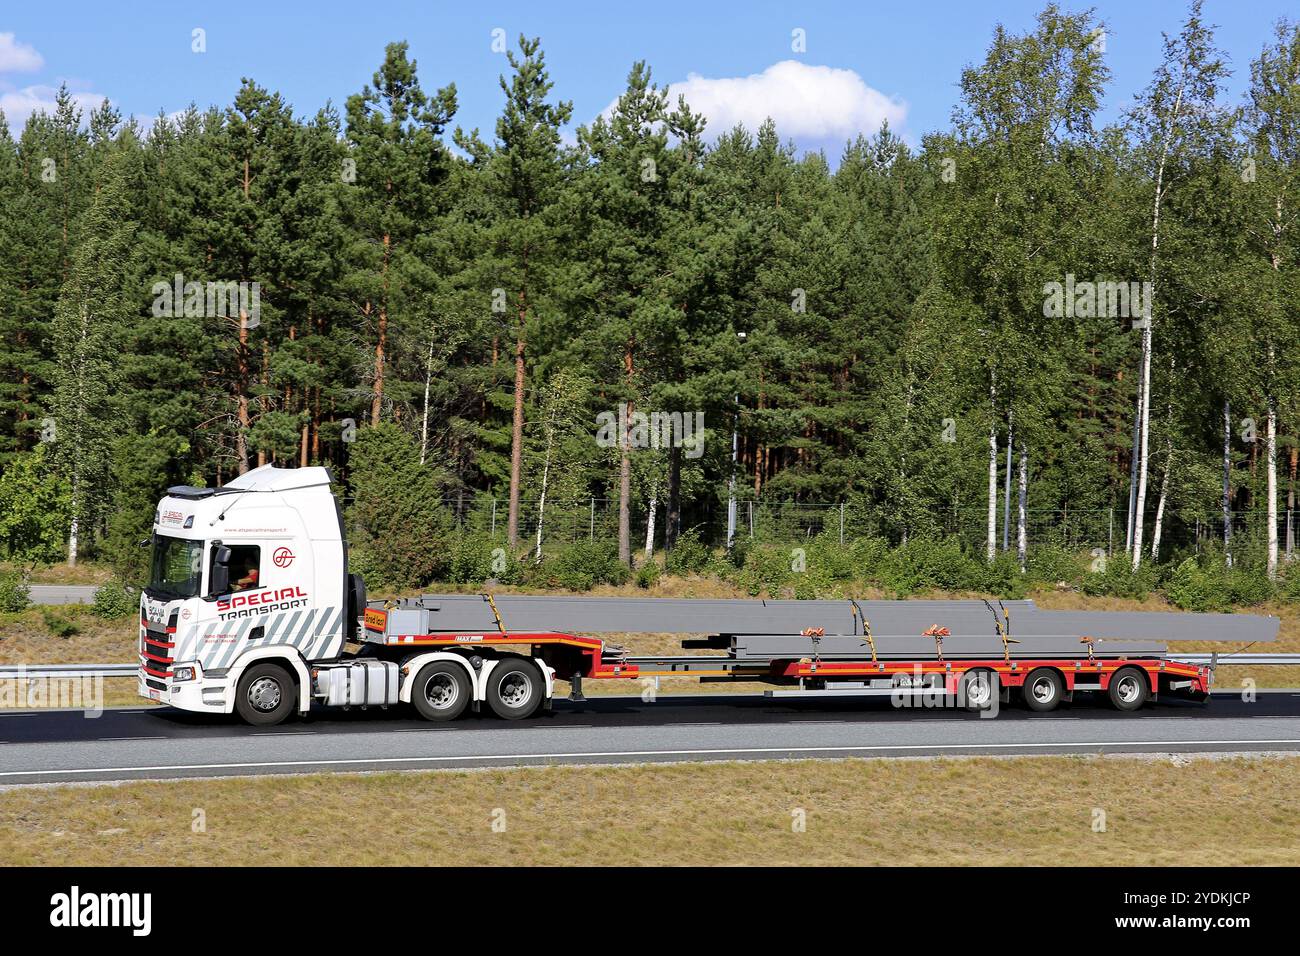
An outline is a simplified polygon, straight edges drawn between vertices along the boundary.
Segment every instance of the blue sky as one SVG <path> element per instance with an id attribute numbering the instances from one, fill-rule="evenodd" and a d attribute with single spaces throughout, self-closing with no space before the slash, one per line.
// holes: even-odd
<path id="1" fill-rule="evenodd" d="M 575 122 L 586 122 L 606 108 L 621 90 L 631 62 L 646 59 L 660 84 L 684 84 L 694 105 L 712 118 L 711 131 L 773 111 L 783 134 L 805 148 L 828 147 L 833 159 L 846 137 L 887 117 L 911 141 L 948 124 L 961 67 L 981 59 L 997 21 L 1017 32 L 1028 28 L 1043 2 L 970 3 L 959 0 L 812 3 L 604 2 L 558 3 L 340 2 L 233 4 L 142 2 L 121 5 L 72 0 L 59 5 L 10 2 L 0 9 L 0 105 L 14 126 L 64 81 L 87 103 L 108 97 L 122 112 L 148 118 L 158 113 L 230 102 L 242 75 L 283 93 L 299 114 L 311 114 L 328 99 L 338 105 L 370 79 L 389 40 L 407 39 L 426 89 L 455 81 L 461 102 L 457 123 L 490 133 L 502 100 L 496 77 L 508 68 L 503 55 L 492 51 L 493 30 L 504 30 L 512 46 L 519 33 L 541 37 L 559 96 L 575 101 Z M 1114 75 L 1104 115 L 1115 116 L 1133 93 L 1145 85 L 1160 54 L 1161 30 L 1176 31 L 1187 7 L 1182 2 L 1101 2 L 1094 4 L 1108 28 L 1106 54 Z M 1250 65 L 1279 17 L 1294 12 L 1294 0 L 1207 0 L 1204 8 L 1235 71 L 1229 91 L 1235 100 L 1244 89 Z M 205 30 L 207 52 L 192 53 L 192 30 Z M 806 36 L 806 51 L 792 51 L 792 30 Z"/>

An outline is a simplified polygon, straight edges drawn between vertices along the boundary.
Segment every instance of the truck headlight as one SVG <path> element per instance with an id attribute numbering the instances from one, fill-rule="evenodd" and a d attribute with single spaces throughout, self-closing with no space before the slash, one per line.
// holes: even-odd
<path id="1" fill-rule="evenodd" d="M 173 668 L 172 678 L 173 682 L 193 681 L 196 677 L 196 668 L 193 666 L 182 666 Z"/>

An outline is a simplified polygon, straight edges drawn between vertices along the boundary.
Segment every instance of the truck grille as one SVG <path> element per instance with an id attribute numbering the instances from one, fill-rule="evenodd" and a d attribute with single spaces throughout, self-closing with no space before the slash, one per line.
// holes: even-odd
<path id="1" fill-rule="evenodd" d="M 165 632 L 146 627 L 143 648 L 142 665 L 145 673 L 157 678 L 166 678 L 171 676 L 171 666 L 174 660 L 174 643 L 170 638 L 174 636 L 174 628 L 169 628 Z M 154 686 L 156 682 L 148 681 L 149 686 Z M 161 684 L 155 689 L 166 689 Z"/>

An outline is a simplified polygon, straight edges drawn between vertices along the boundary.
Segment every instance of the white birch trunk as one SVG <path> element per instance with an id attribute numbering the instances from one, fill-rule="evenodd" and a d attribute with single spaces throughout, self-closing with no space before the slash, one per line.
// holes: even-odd
<path id="1" fill-rule="evenodd" d="M 428 437 L 429 407 L 432 362 L 434 346 L 434 341 L 431 335 L 426 361 L 426 374 L 424 386 L 420 450 L 420 465 L 425 464 L 427 451 Z"/>
<path id="2" fill-rule="evenodd" d="M 1222 506 L 1223 529 L 1222 537 L 1226 566 L 1232 567 L 1231 541 L 1232 536 L 1231 493 L 1231 422 L 1230 403 L 1225 400 L 1223 416 L 1223 483 Z"/>
<path id="3" fill-rule="evenodd" d="M 997 483 L 998 457 L 998 448 L 996 422 L 996 417 L 990 427 L 989 440 L 988 489 L 986 559 L 990 564 L 994 561 L 996 554 Z M 995 381 L 991 381 L 990 390 L 991 407 L 994 403 L 996 396 Z"/>
<path id="4" fill-rule="evenodd" d="M 1013 425 L 1013 412 L 1008 410 L 1008 429 L 1006 459 L 1006 469 L 1004 482 L 1003 505 L 1002 550 L 1005 554 L 1009 549 L 1009 539 L 1011 487 L 1013 464 L 1014 432 Z"/>
<path id="5" fill-rule="evenodd" d="M 647 563 L 652 559 L 654 538 L 656 522 L 657 501 L 657 485 L 652 491 L 649 501 L 647 526 L 644 549 L 645 560 Z"/>
<path id="6" fill-rule="evenodd" d="M 1277 418 L 1275 402 L 1270 395 L 1268 407 L 1267 420 L 1267 571 L 1269 581 L 1275 581 L 1277 577 L 1278 557 L 1277 465 Z"/>
<path id="7" fill-rule="evenodd" d="M 1132 566 L 1135 571 L 1140 567 L 1142 555 L 1143 526 L 1149 462 L 1150 380 L 1152 354 L 1156 269 L 1164 173 L 1180 111 L 1187 78 L 1188 61 L 1184 58 L 1178 91 L 1169 121 L 1165 128 L 1157 170 L 1153 208 L 1153 220 L 1150 267 L 1150 297 L 1147 301 L 1148 314 L 1144 316 L 1142 347 L 1142 359 L 1140 417 L 1140 455 L 1137 494 L 1134 509 L 1132 554 Z"/>
<path id="8" fill-rule="evenodd" d="M 74 471 L 72 482 L 71 509 L 71 518 L 68 542 L 68 565 L 76 566 L 78 556 L 79 540 L 79 515 L 80 507 L 79 480 L 77 475 Z"/>
<path id="9" fill-rule="evenodd" d="M 1027 557 L 1027 493 L 1028 471 L 1028 455 L 1027 446 L 1022 440 L 1019 463 L 1018 484 L 1017 533 L 1017 557 L 1021 572 L 1025 573 Z"/>
<path id="10" fill-rule="evenodd" d="M 1167 463 L 1165 472 L 1162 479 L 1156 514 L 1152 540 L 1151 554 L 1153 563 L 1158 561 L 1162 536 L 1163 521 L 1174 458 L 1172 444 L 1168 449 Z"/>

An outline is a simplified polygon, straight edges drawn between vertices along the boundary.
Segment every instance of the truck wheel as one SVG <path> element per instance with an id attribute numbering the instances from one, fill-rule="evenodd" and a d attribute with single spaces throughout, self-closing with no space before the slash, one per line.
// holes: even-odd
<path id="1" fill-rule="evenodd" d="M 411 689 L 411 701 L 419 715 L 430 721 L 445 721 L 454 719 L 462 714 L 470 702 L 472 694 L 470 682 L 463 666 L 449 661 L 436 661 L 426 665 L 417 674 Z"/>
<path id="2" fill-rule="evenodd" d="M 253 665 L 245 671 L 237 685 L 235 706 L 238 714 L 246 723 L 256 726 L 268 726 L 281 723 L 294 711 L 297 697 L 295 683 L 291 675 L 278 664 L 267 662 Z"/>
<path id="3" fill-rule="evenodd" d="M 986 669 L 976 669 L 962 674 L 959 691 L 960 695 L 959 699 L 967 710 L 973 712 L 983 712 L 993 708 L 998 689 L 998 679 L 993 671 Z"/>
<path id="4" fill-rule="evenodd" d="M 1043 667 L 1034 670 L 1026 678 L 1023 687 L 1023 696 L 1026 706 L 1031 710 L 1039 712 L 1051 711 L 1057 707 L 1064 695 L 1064 685 L 1060 674 L 1052 668 Z"/>
<path id="5" fill-rule="evenodd" d="M 1133 711 L 1142 707 L 1150 696 L 1146 676 L 1142 671 L 1134 667 L 1123 667 L 1112 676 L 1108 688 L 1109 701 L 1116 709 L 1122 711 Z"/>
<path id="6" fill-rule="evenodd" d="M 521 719 L 531 716 L 542 704 L 545 691 L 541 673 L 531 661 L 521 657 L 508 657 L 501 660 L 492 670 L 488 678 L 487 701 L 492 711 L 498 716 L 505 719 Z"/>

